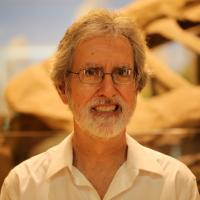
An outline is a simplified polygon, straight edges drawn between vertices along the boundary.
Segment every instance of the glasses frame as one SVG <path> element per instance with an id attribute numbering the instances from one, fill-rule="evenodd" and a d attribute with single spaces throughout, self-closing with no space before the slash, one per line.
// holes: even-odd
<path id="1" fill-rule="evenodd" d="M 105 76 L 105 74 L 110 74 L 112 78 L 112 80 L 115 84 L 124 85 L 130 84 L 136 81 L 137 80 L 137 76 L 140 75 L 139 73 L 132 70 L 133 69 L 129 69 L 127 70 L 131 70 L 135 73 L 136 77 L 135 80 L 131 81 L 133 82 L 127 83 L 117 83 L 115 82 L 113 76 L 114 78 L 113 73 L 118 70 L 120 69 L 117 69 L 115 70 L 111 73 L 105 73 L 100 70 L 98 71 L 101 71 L 103 73 L 102 80 L 98 83 L 86 83 L 82 81 L 81 81 L 80 76 L 79 77 L 80 72 L 77 73 L 77 72 L 68 71 L 67 69 L 68 74 L 69 73 L 77 74 L 79 78 L 80 81 L 85 84 L 88 84 L 93 85 L 98 84 L 102 82 Z M 87 69 L 81 69 L 83 70 L 79 70 L 82 71 Z"/>

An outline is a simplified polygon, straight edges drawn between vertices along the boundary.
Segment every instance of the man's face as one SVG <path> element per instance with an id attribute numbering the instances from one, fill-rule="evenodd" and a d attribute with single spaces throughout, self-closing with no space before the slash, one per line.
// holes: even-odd
<path id="1" fill-rule="evenodd" d="M 73 113 L 74 117 L 74 127 L 76 131 L 76 127 L 85 131 L 96 138 L 104 140 L 115 136 L 124 131 L 125 132 L 126 127 L 134 110 L 136 102 L 136 93 L 135 82 L 126 85 L 122 85 L 114 83 L 110 74 L 106 74 L 102 82 L 97 84 L 86 84 L 81 82 L 77 74 L 71 74 L 70 83 L 70 92 L 67 92 L 69 106 Z M 132 47 L 128 40 L 124 36 L 113 38 L 107 38 L 99 36 L 87 40 L 83 42 L 75 49 L 74 56 L 74 60 L 71 71 L 76 72 L 80 72 L 81 69 L 84 69 L 99 67 L 103 73 L 111 73 L 118 68 L 123 67 L 130 69 L 134 69 L 134 57 Z"/>

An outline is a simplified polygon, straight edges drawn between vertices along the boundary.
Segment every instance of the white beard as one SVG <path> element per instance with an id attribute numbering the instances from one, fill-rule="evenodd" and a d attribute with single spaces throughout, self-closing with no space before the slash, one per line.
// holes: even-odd
<path id="1" fill-rule="evenodd" d="M 110 99 L 103 97 L 94 98 L 84 106 L 75 105 L 73 100 L 70 93 L 69 95 L 68 93 L 69 100 L 68 98 L 69 107 L 71 110 L 74 116 L 75 121 L 79 127 L 85 131 L 93 137 L 97 139 L 106 140 L 116 136 L 122 132 L 126 127 L 130 121 L 131 117 L 133 114 L 135 109 L 136 103 L 136 95 L 131 105 L 129 105 L 120 97 L 114 97 Z M 94 105 L 104 104 L 108 104 L 109 103 L 115 103 L 119 105 L 120 105 L 120 111 L 118 115 L 112 116 L 104 116 L 100 114 L 96 114 L 93 110 Z"/>

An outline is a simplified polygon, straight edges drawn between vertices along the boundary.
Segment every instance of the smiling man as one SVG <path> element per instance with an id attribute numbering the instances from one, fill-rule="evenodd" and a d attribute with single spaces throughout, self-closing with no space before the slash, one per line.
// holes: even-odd
<path id="1" fill-rule="evenodd" d="M 74 131 L 63 142 L 47 151 L 24 162 L 12 170 L 4 182 L 1 195 L 1 200 L 48 200 L 74 200 L 101 200 L 120 200 L 124 199 L 149 200 L 199 200 L 199 196 L 195 177 L 185 165 L 174 159 L 144 147 L 139 144 L 126 134 L 126 127 L 134 111 L 138 92 L 145 86 L 148 76 L 148 69 L 146 65 L 145 51 L 146 47 L 144 38 L 133 20 L 120 14 L 103 10 L 95 10 L 73 24 L 67 31 L 60 43 L 54 59 L 51 77 L 64 104 L 69 105 L 74 117 Z"/>

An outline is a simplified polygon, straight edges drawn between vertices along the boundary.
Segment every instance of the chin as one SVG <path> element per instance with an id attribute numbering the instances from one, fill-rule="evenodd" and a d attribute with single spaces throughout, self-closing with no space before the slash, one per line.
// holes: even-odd
<path id="1" fill-rule="evenodd" d="M 121 133 L 119 132 L 114 132 L 116 133 L 110 132 L 100 132 L 96 133 L 88 131 L 86 132 L 91 136 L 96 139 L 101 140 L 103 141 L 108 140 L 117 136 Z"/>
<path id="2" fill-rule="evenodd" d="M 124 131 L 125 131 L 125 127 L 120 127 L 115 124 L 116 125 L 111 125 L 110 123 L 98 125 L 93 123 L 93 126 L 91 123 L 90 126 L 85 127 L 81 126 L 79 127 L 82 129 L 88 134 L 92 137 L 96 139 L 101 140 L 103 141 L 108 140 L 117 136 Z"/>

